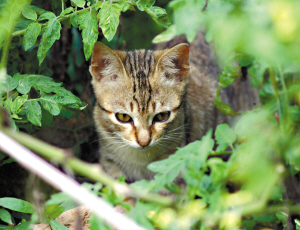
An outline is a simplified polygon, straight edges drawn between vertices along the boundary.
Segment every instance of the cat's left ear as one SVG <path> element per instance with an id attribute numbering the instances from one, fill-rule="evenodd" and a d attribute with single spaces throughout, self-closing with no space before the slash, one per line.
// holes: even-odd
<path id="1" fill-rule="evenodd" d="M 181 83 L 184 85 L 188 82 L 188 78 L 190 73 L 189 56 L 189 47 L 187 43 L 182 43 L 170 49 L 162 51 L 158 55 L 160 56 L 157 63 L 156 68 L 159 73 L 159 77 L 163 80 L 170 80 L 176 84 Z"/>

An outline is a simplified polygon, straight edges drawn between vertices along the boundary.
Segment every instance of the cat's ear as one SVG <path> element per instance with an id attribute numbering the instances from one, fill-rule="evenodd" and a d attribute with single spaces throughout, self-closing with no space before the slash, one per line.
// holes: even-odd
<path id="1" fill-rule="evenodd" d="M 187 83 L 190 72 L 189 57 L 189 47 L 187 43 L 182 43 L 174 47 L 167 50 L 164 50 L 159 53 L 159 58 L 156 67 L 158 72 L 160 73 L 159 76 L 162 80 L 170 80 L 176 84 L 177 83 Z"/>
<path id="2" fill-rule="evenodd" d="M 93 80 L 100 82 L 101 81 L 118 81 L 121 76 L 124 72 L 124 67 L 121 59 L 125 57 L 125 52 L 119 51 L 114 51 L 104 44 L 100 42 L 96 42 L 92 52 L 91 63 L 90 68 L 90 72 L 93 78 Z"/>

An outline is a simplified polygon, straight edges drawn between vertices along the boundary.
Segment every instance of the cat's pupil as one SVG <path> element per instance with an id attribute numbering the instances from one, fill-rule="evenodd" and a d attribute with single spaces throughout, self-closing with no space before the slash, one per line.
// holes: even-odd
<path id="1" fill-rule="evenodd" d="M 127 114 L 121 113 L 116 113 L 116 116 L 117 120 L 124 123 L 125 122 L 132 122 L 132 118 Z"/>
<path id="2" fill-rule="evenodd" d="M 166 112 L 163 112 L 158 114 L 154 117 L 153 122 L 163 122 L 168 120 L 170 116 L 170 111 Z"/>

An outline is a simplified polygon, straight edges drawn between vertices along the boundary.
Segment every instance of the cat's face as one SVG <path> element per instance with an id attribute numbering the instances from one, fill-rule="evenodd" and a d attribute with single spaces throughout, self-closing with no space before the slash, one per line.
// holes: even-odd
<path id="1" fill-rule="evenodd" d="M 189 70 L 189 50 L 187 44 L 181 44 L 169 50 L 159 51 L 140 50 L 129 52 L 114 51 L 101 43 L 96 43 L 92 56 L 92 60 L 90 71 L 93 77 L 93 85 L 97 101 L 95 108 L 95 118 L 97 125 L 101 126 L 103 131 L 109 136 L 119 139 L 129 146 L 136 148 L 144 148 L 157 145 L 168 131 L 172 131 L 172 126 L 177 127 L 176 123 L 180 122 L 177 115 L 182 103 L 182 99 L 188 82 Z"/>

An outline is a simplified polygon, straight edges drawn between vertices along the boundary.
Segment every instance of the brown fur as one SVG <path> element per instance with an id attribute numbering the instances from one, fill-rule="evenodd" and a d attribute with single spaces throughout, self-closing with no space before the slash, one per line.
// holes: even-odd
<path id="1" fill-rule="evenodd" d="M 92 82 L 97 102 L 94 111 L 94 118 L 98 132 L 101 146 L 100 151 L 101 157 L 100 162 L 111 176 L 116 177 L 124 175 L 131 181 L 153 178 L 153 173 L 147 169 L 147 165 L 152 162 L 163 159 L 174 153 L 177 147 L 181 147 L 192 141 L 199 139 L 211 128 L 215 128 L 218 123 L 226 122 L 226 117 L 217 110 L 213 104 L 217 87 L 217 69 L 209 50 L 190 49 L 186 43 L 182 43 L 172 48 L 159 51 L 141 50 L 126 52 L 112 50 L 105 45 L 97 42 L 93 51 L 90 71 L 93 77 Z M 119 121 L 116 117 L 115 113 L 122 113 L 127 114 L 132 118 L 132 122 L 124 123 Z M 170 117 L 165 121 L 155 121 L 157 113 L 170 112 Z M 202 51 L 206 59 L 200 66 L 198 58 Z M 225 94 L 223 98 L 226 102 Z"/>

